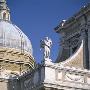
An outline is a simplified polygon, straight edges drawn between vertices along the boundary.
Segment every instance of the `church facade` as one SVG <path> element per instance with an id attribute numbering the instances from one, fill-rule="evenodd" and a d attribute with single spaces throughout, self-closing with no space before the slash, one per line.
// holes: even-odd
<path id="1" fill-rule="evenodd" d="M 35 61 L 33 56 L 33 52 L 31 42 L 25 34 L 15 25 L 11 22 L 10 15 L 10 11 L 7 5 L 5 0 L 1 0 L 0 3 L 0 90 L 90 90 L 90 4 L 87 5 L 80 9 L 80 11 L 67 20 L 63 20 L 55 29 L 55 32 L 61 35 L 62 37 L 60 41 L 60 50 L 57 58 L 55 62 L 52 62 L 52 60 L 50 57 L 50 51 L 52 43 L 51 39 L 47 37 L 44 38 L 44 40 L 41 40 L 41 48 L 44 49 L 43 58 L 41 64 L 37 65 Z"/>

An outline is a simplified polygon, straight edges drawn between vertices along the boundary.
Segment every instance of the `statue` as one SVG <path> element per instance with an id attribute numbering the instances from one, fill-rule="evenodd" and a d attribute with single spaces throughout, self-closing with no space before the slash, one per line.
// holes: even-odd
<path id="1" fill-rule="evenodd" d="M 45 39 L 40 41 L 41 45 L 40 44 L 41 48 L 45 49 L 44 50 L 44 59 L 47 59 L 45 58 L 49 59 L 50 55 L 50 49 L 52 44 L 52 40 L 50 38 L 46 37 L 45 38 Z"/>

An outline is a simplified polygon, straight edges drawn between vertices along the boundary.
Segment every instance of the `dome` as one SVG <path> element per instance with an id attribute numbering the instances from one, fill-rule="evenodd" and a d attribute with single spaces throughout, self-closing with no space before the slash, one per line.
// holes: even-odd
<path id="1" fill-rule="evenodd" d="M 0 23 L 0 46 L 4 47 L 17 49 L 22 51 L 25 52 L 29 52 L 27 53 L 31 54 L 32 57 L 33 50 L 32 52 L 32 47 L 31 42 L 25 34 L 15 25 L 10 22 L 1 20 Z"/>

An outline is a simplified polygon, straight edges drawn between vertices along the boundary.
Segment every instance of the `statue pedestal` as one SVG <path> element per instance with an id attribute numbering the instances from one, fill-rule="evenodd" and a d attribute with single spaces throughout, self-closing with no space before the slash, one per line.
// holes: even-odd
<path id="1" fill-rule="evenodd" d="M 41 64 L 51 64 L 52 62 L 52 60 L 48 58 L 44 58 L 46 59 L 42 60 Z"/>

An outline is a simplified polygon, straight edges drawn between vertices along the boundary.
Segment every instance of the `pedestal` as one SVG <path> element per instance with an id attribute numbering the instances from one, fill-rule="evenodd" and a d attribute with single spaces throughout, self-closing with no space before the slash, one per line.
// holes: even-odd
<path id="1" fill-rule="evenodd" d="M 42 60 L 41 63 L 42 64 L 51 64 L 52 62 L 52 60 L 48 58 L 46 58 Z"/>

